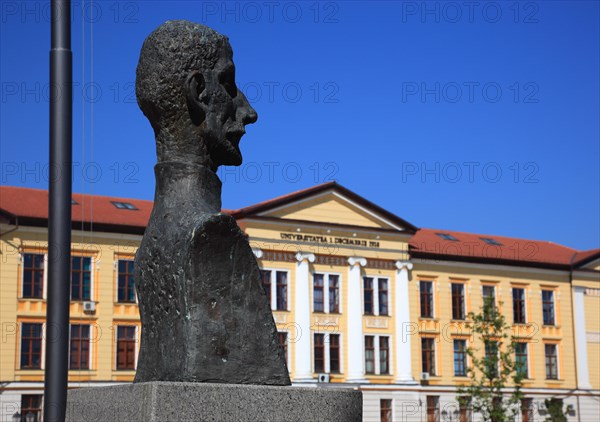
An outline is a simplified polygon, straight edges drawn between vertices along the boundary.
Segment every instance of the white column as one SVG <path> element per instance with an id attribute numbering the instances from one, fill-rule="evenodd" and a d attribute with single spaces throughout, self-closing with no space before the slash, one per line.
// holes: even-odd
<path id="1" fill-rule="evenodd" d="M 395 383 L 416 384 L 412 375 L 411 338 L 407 333 L 410 325 L 409 290 L 409 284 L 408 271 L 412 270 L 413 264 L 407 261 L 397 261 L 395 264 L 397 269 L 396 273 L 395 294 L 395 304 L 394 309 L 396 330 L 395 335 L 396 354 Z"/>
<path id="2" fill-rule="evenodd" d="M 587 340 L 585 314 L 585 304 L 584 299 L 585 287 L 574 287 L 574 298 L 573 302 L 574 310 L 574 314 L 576 349 L 576 353 L 578 388 L 583 389 L 591 389 L 589 375 L 587 349 Z M 557 303 L 556 298 L 555 299 L 555 303 Z"/>
<path id="3" fill-rule="evenodd" d="M 296 328 L 298 327 L 298 339 L 295 345 L 295 373 L 294 382 L 316 382 L 312 375 L 311 360 L 311 337 L 312 335 L 310 327 L 310 297 L 309 293 L 310 277 L 309 264 L 315 261 L 315 255 L 311 253 L 307 253 L 297 252 L 296 257 L 297 261 L 295 285 L 295 302 L 294 307 Z"/>
<path id="4" fill-rule="evenodd" d="M 348 337 L 347 341 L 348 347 L 348 369 L 347 382 L 362 383 L 368 382 L 364 377 L 364 350 L 363 327 L 362 315 L 363 313 L 361 297 L 361 267 L 365 266 L 367 262 L 365 258 L 357 257 L 350 257 L 348 260 L 349 267 L 348 274 L 348 304 L 347 308 L 348 320 Z"/>

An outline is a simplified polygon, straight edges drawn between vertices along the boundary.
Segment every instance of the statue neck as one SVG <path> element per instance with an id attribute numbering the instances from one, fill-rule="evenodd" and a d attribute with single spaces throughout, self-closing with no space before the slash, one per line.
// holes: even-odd
<path id="1" fill-rule="evenodd" d="M 174 161 L 168 162 L 159 162 L 155 167 L 156 186 L 155 195 L 155 203 L 165 208 L 175 210 L 194 210 L 207 213 L 217 213 L 221 211 L 221 190 L 222 184 L 217 174 L 208 168 L 199 164 Z"/>
<path id="2" fill-rule="evenodd" d="M 169 162 L 177 162 L 195 164 L 207 167 L 216 173 L 217 168 L 212 161 L 206 145 L 203 139 L 198 138 L 198 134 L 194 133 L 189 126 L 182 124 L 182 128 L 175 132 L 171 129 L 164 129 L 159 131 L 155 134 L 156 140 L 156 150 L 158 163 Z"/>

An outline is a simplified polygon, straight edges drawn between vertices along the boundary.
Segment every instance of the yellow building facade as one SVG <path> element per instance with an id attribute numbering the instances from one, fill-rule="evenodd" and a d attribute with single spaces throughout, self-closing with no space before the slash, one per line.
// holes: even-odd
<path id="1" fill-rule="evenodd" d="M 363 390 L 364 421 L 477 421 L 479 416 L 457 406 L 456 388 L 468 382 L 465 371 L 470 364 L 463 350 L 470 346 L 480 347 L 464 326 L 469 312 L 480 312 L 484 297 L 491 297 L 512 327 L 526 373 L 524 406 L 520 421 L 545 420 L 544 399 L 562 399 L 569 421 L 594 421 L 600 416 L 600 250 L 576 251 L 553 243 L 418 228 L 336 183 L 328 183 L 238 210 L 222 210 L 234 216 L 248 237 L 263 276 L 263 284 L 273 312 L 293 383 L 318 388 L 353 388 Z M 133 381 L 141 329 L 133 284 L 133 260 L 151 209 L 151 201 L 74 194 L 73 213 L 69 377 L 70 388 L 107 385 Z M 0 417 L 9 420 L 14 414 L 39 413 L 43 399 L 44 341 L 49 329 L 45 324 L 47 275 L 47 191 L 0 186 L 0 274 L 1 278 L 0 319 L 3 340 L 0 344 Z"/>

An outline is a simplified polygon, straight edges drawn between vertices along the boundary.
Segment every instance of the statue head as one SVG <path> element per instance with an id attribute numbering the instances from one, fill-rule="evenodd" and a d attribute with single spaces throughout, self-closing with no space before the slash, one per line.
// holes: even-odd
<path id="1" fill-rule="evenodd" d="M 239 144 L 245 125 L 253 123 L 257 120 L 257 114 L 235 83 L 235 68 L 232 60 L 233 54 L 228 38 L 205 26 L 187 21 L 166 21 L 148 36 L 143 44 L 136 72 L 136 92 L 138 105 L 153 127 L 156 137 L 158 162 L 173 161 L 196 163 L 207 166 L 215 172 L 219 165 L 241 165 L 242 159 Z"/>

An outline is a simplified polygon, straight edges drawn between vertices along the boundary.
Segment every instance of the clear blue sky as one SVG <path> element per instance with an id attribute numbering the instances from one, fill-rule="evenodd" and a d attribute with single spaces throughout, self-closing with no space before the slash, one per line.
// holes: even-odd
<path id="1" fill-rule="evenodd" d="M 600 246 L 600 88 L 599 3 L 595 1 L 477 2 L 471 7 L 468 2 L 314 2 L 74 1 L 73 38 L 75 93 L 74 115 L 75 192 L 153 199 L 155 153 L 152 129 L 134 101 L 135 68 L 143 39 L 167 19 L 185 19 L 204 23 L 229 36 L 234 49 L 238 83 L 258 112 L 259 122 L 249 127 L 241 145 L 245 162 L 241 168 L 221 168 L 224 207 L 237 208 L 332 179 L 418 226 L 548 240 L 583 250 Z M 47 188 L 49 2 L 0 2 L 1 184 Z"/>

